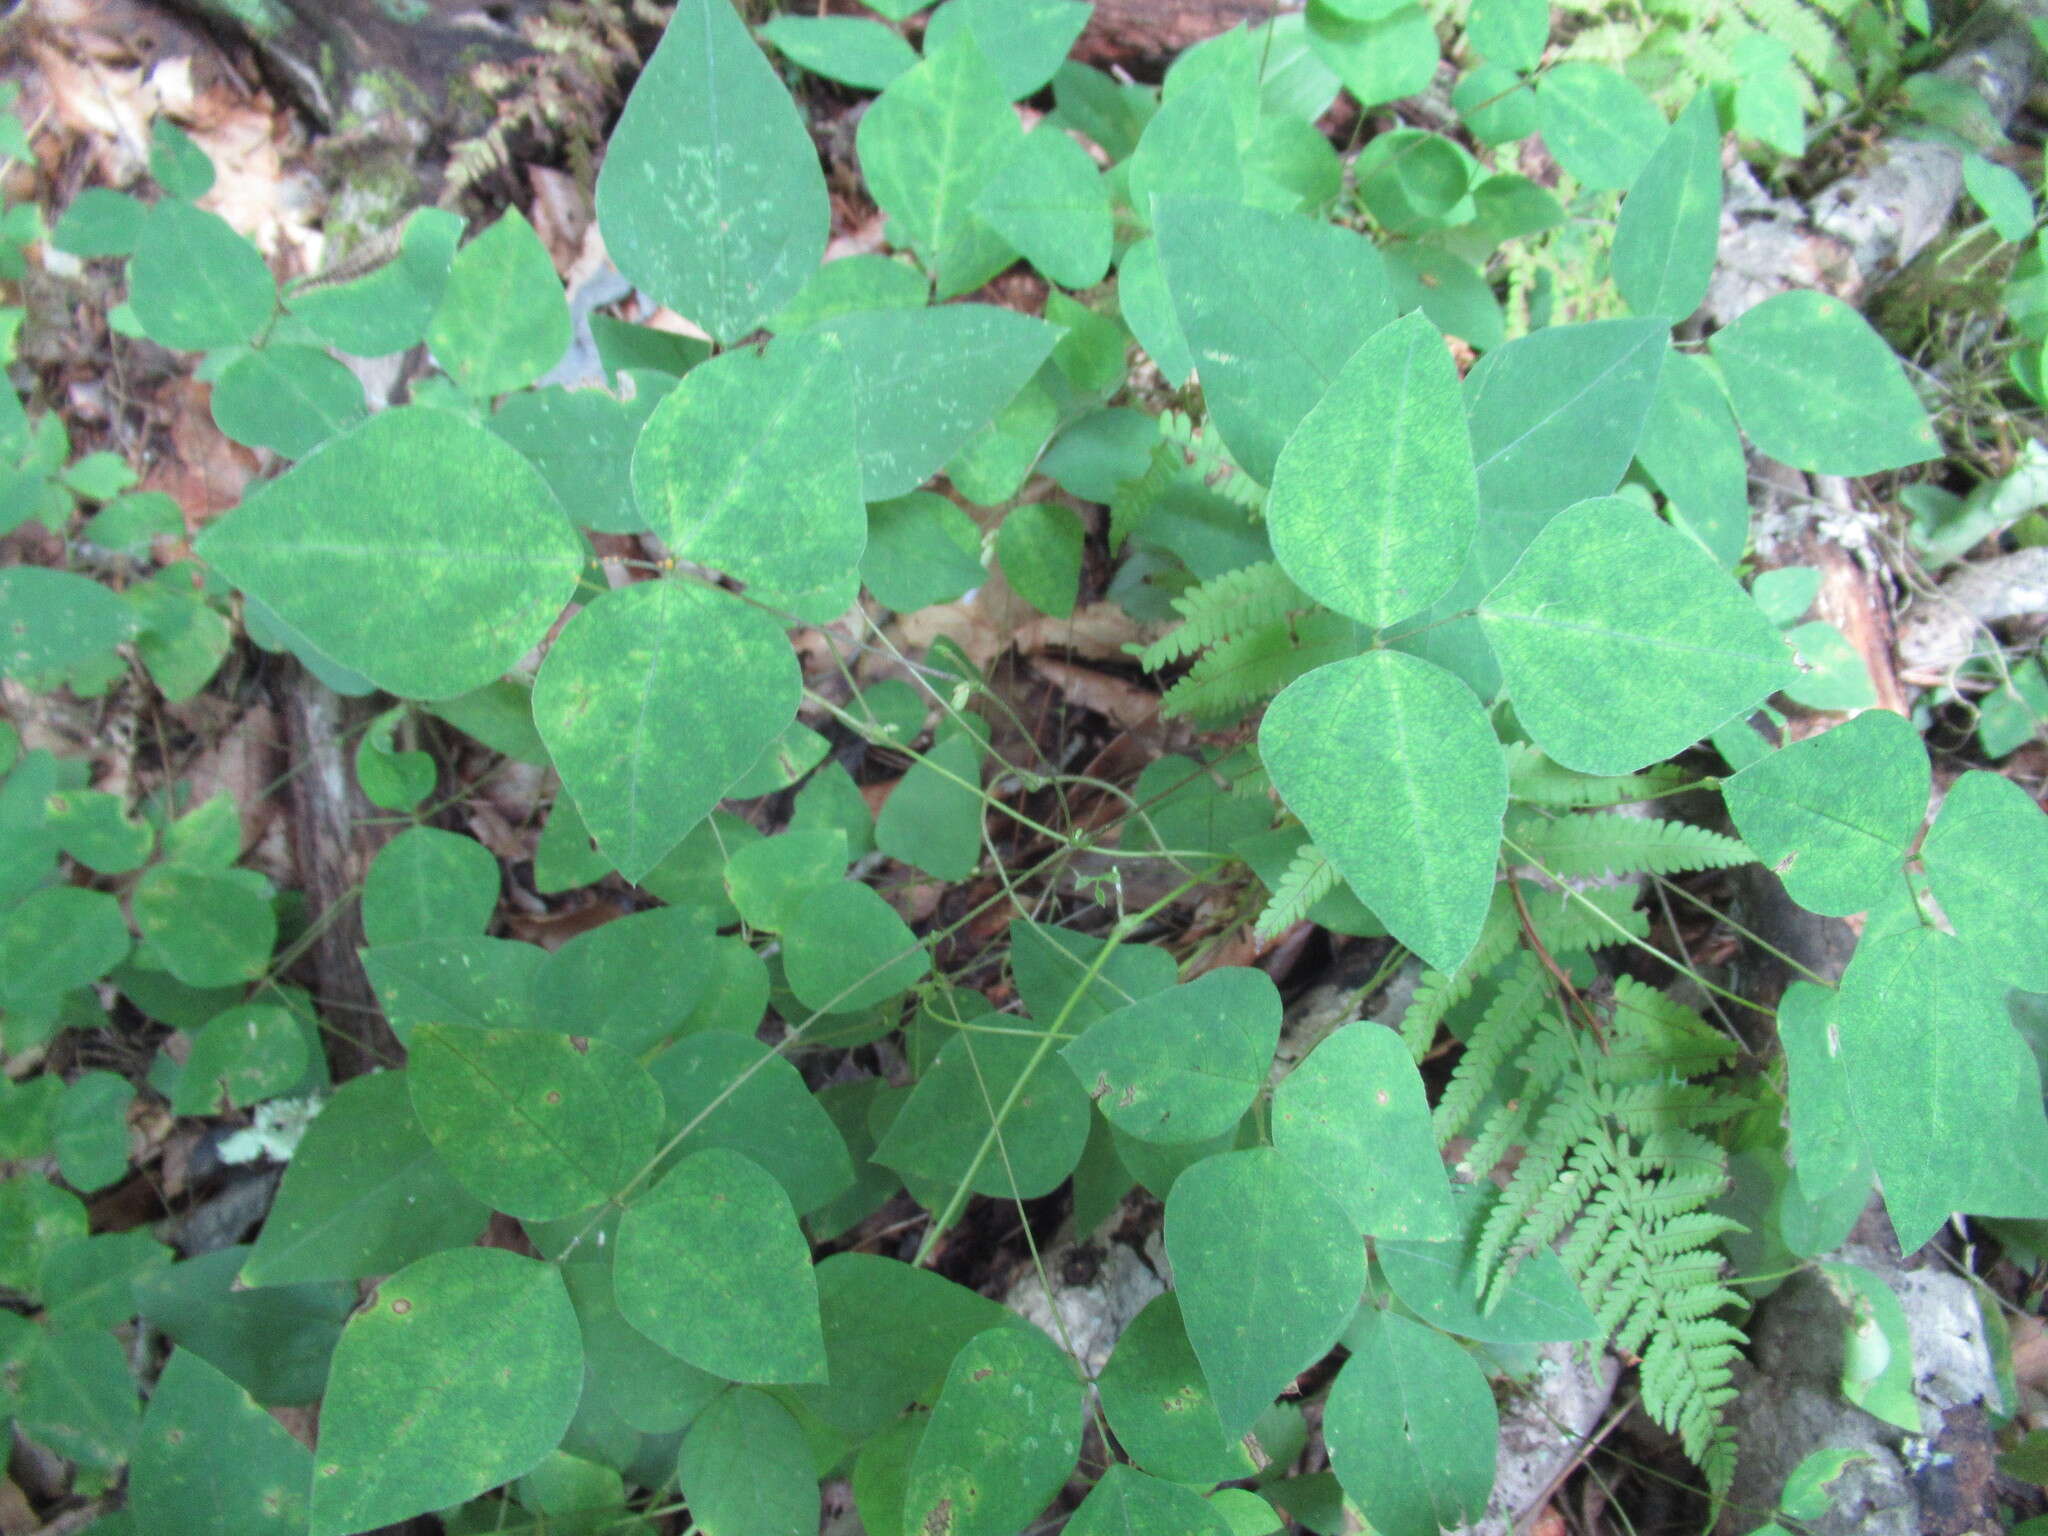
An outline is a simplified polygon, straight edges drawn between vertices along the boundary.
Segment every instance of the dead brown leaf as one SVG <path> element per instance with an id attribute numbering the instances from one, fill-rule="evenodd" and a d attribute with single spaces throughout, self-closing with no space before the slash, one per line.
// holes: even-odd
<path id="1" fill-rule="evenodd" d="M 1033 672 L 1058 689 L 1070 702 L 1099 714 L 1126 731 L 1141 731 L 1158 725 L 1159 697 L 1150 689 L 1122 678 L 1046 656 L 1037 656 L 1031 661 Z"/>

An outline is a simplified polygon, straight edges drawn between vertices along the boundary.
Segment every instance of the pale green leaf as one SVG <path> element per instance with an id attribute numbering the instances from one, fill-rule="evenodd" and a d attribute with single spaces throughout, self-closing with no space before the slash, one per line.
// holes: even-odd
<path id="1" fill-rule="evenodd" d="M 460 938 L 483 934 L 497 908 L 501 879 L 496 857 L 475 838 L 420 825 L 405 830 L 378 851 L 365 878 L 361 901 L 364 937 L 371 946 L 433 938 Z"/>
<path id="2" fill-rule="evenodd" d="M 1567 1342 L 1595 1338 L 1599 1326 L 1577 1286 L 1554 1253 L 1544 1250 L 1522 1257 L 1507 1288 L 1489 1311 L 1481 1306 L 1484 1289 L 1476 1263 L 1477 1241 L 1489 1203 L 1473 1185 L 1453 1185 L 1453 1205 L 1462 1235 L 1454 1239 L 1426 1242 L 1382 1238 L 1375 1245 L 1375 1256 L 1397 1298 L 1425 1322 L 1462 1337 L 1497 1343 Z"/>
<path id="3" fill-rule="evenodd" d="M 128 1080 L 112 1072 L 95 1070 L 82 1073 L 64 1086 L 52 1117 L 50 1147 L 56 1154 L 60 1175 L 74 1188 L 89 1195 L 120 1181 L 128 1171 L 129 1150 L 128 1115 L 136 1095 Z M 37 1145 L 32 1154 L 41 1155 L 47 1149 Z"/>
<path id="4" fill-rule="evenodd" d="M 112 591 L 85 575 L 19 563 L 0 571 L 0 676 L 37 681 L 112 651 L 115 646 L 132 637 L 138 627 L 129 607 Z"/>
<path id="5" fill-rule="evenodd" d="M 795 596 L 842 577 L 857 565 L 867 535 L 849 372 L 837 344 L 801 336 L 781 339 L 764 351 L 737 349 L 694 368 L 654 410 L 631 456 L 634 493 L 648 524 L 676 557 L 727 571 L 770 598 Z"/>
<path id="6" fill-rule="evenodd" d="M 127 1507 L 145 1529 L 205 1536 L 298 1536 L 308 1525 L 307 1497 L 312 1477 L 311 1454 L 241 1388 L 191 1351 L 178 1349 L 160 1376 L 134 1443 Z"/>
<path id="7" fill-rule="evenodd" d="M 863 312 L 838 317 L 819 326 L 816 333 L 840 338 L 853 373 L 854 406 L 860 445 L 864 499 L 870 503 L 900 497 L 920 487 L 1023 387 L 1048 357 L 1059 333 L 1043 322 L 1008 309 L 962 303 L 934 308 Z"/>
<path id="8" fill-rule="evenodd" d="M 975 203 L 1019 146 L 1024 134 L 1003 93 L 997 73 L 973 36 L 963 30 L 940 44 L 928 39 L 924 61 L 896 79 L 860 119 L 855 145 L 871 196 L 890 219 L 895 242 L 915 247 L 932 277 L 940 299 L 977 288 L 1015 258 L 1009 244 L 974 213 Z"/>
<path id="9" fill-rule="evenodd" d="M 362 962 L 395 1035 L 404 1044 L 416 1028 L 431 1024 L 456 1023 L 488 1028 L 535 1028 L 538 1024 L 532 1005 L 532 984 L 547 956 L 538 946 L 516 941 L 473 937 L 416 940 L 365 949 Z"/>
<path id="10" fill-rule="evenodd" d="M 2025 242 L 2033 231 L 2036 216 L 2034 198 L 2016 171 L 1973 153 L 1963 159 L 1963 172 L 1966 189 L 2001 238 L 2010 243 Z"/>
<path id="11" fill-rule="evenodd" d="M 1143 1140 L 1174 1144 L 1202 1141 L 1233 1128 L 1263 1088 L 1280 1035 L 1281 1005 L 1278 991 L 1263 971 L 1231 965 L 1209 971 L 1192 982 L 1139 1000 L 1099 1021 L 1061 1052 L 1111 1125 Z"/>
<path id="12" fill-rule="evenodd" d="M 1919 928 L 1861 943 L 1836 996 L 1829 1042 L 1844 1063 L 1856 1122 L 1871 1156 L 1901 1250 L 1910 1253 L 1933 1236 L 1952 1211 L 2033 1219 L 2048 1217 L 2048 1121 L 2043 1118 L 2038 1068 L 2006 1016 L 2001 986 L 1983 973 L 1960 941 L 1931 928 Z"/>
<path id="13" fill-rule="evenodd" d="M 1081 1445 L 1083 1384 L 1074 1364 L 1037 1327 L 995 1326 L 967 1341 L 953 1361 L 911 1465 L 904 1530 L 943 1532 L 948 1536 L 1010 1536 L 1026 1527 L 1056 1494 L 1074 1468 Z"/>
<path id="14" fill-rule="evenodd" d="M 436 1251 L 465 1244 L 481 1230 L 488 1212 L 444 1168 L 417 1123 L 402 1071 L 356 1077 L 342 1086 L 308 1127 L 293 1156 L 258 1239 L 242 1268 L 245 1284 L 257 1287 L 385 1274 Z"/>
<path id="15" fill-rule="evenodd" d="M 1365 237 L 1335 225 L 1211 198 L 1176 198 L 1163 201 L 1157 212 L 1159 254 L 1179 329 L 1191 348 L 1215 429 L 1247 472 L 1262 484 L 1273 484 L 1281 448 L 1365 340 L 1394 320 L 1394 304 L 1379 254 Z M 1277 285 L 1270 278 L 1278 270 L 1291 274 L 1289 283 Z"/>
<path id="16" fill-rule="evenodd" d="M 1476 1360 L 1442 1333 L 1389 1312 L 1373 1312 L 1351 1335 L 1353 1353 L 1331 1390 L 1324 1421 L 1331 1463 L 1346 1491 L 1383 1536 L 1437 1536 L 1440 1528 L 1462 1526 L 1481 1517 L 1493 1484 L 1499 1425 L 1492 1390 Z"/>
<path id="17" fill-rule="evenodd" d="M 872 1159 L 913 1179 L 927 1180 L 944 1197 L 964 1182 L 971 1191 L 999 1198 L 1034 1198 L 1051 1192 L 1075 1169 L 1087 1140 L 1090 1117 L 1088 1098 L 1066 1063 L 1038 1052 L 1038 1041 L 1029 1036 L 962 1032 L 945 1046 L 882 1138 Z"/>
<path id="18" fill-rule="evenodd" d="M 1643 467 L 1669 500 L 1673 521 L 1693 534 L 1724 565 L 1733 568 L 1747 547 L 1750 516 L 1747 463 L 1739 433 L 1726 399 L 1707 364 L 1693 354 L 1672 351 L 1665 358 L 1636 451 Z"/>
<path id="19" fill-rule="evenodd" d="M 508 395 L 488 422 L 489 429 L 516 447 L 544 476 L 573 523 L 602 532 L 643 533 L 649 526 L 632 492 L 631 467 L 635 443 L 654 408 L 674 384 L 667 375 L 641 369 L 628 376 L 638 388 L 632 400 L 622 400 L 598 388 L 568 389 L 553 387 Z"/>
<path id="20" fill-rule="evenodd" d="M 1983 968 L 2009 985 L 2033 992 L 2048 992 L 2048 821 L 2027 790 L 2002 775 L 1980 770 L 1967 773 L 1952 785 L 1920 850 L 1932 890 L 1958 937 Z"/>
<path id="21" fill-rule="evenodd" d="M 1476 942 L 1490 901 L 1507 786 L 1504 758 L 1484 710 L 1463 683 L 1431 663 L 1394 651 L 1376 651 L 1321 667 L 1290 685 L 1269 708 L 1259 731 L 1262 756 L 1284 801 L 1365 904 L 1394 936 L 1438 970 L 1453 970 Z"/>
<path id="22" fill-rule="evenodd" d="M 1329 1351 L 1350 1318 L 1365 1284 L 1364 1246 L 1343 1207 L 1276 1150 L 1258 1149 L 1211 1156 L 1180 1175 L 1166 1204 L 1165 1241 L 1190 1341 L 1204 1370 L 1224 1430 L 1234 1437 L 1243 1433 L 1290 1382 Z"/>
<path id="23" fill-rule="evenodd" d="M 864 90 L 882 90 L 901 74 L 916 65 L 918 56 L 898 33 L 876 21 L 858 17 L 779 14 L 762 27 L 760 35 L 793 62 L 812 73 Z"/>
<path id="24" fill-rule="evenodd" d="M 161 864 L 150 870 L 137 885 L 130 904 L 138 927 L 174 976 L 188 986 L 205 988 L 228 986 L 255 979 L 264 972 L 277 939 L 277 924 L 272 905 L 259 883 L 248 881 L 237 870 L 214 874 L 175 864 Z"/>
<path id="25" fill-rule="evenodd" d="M 461 217 L 443 208 L 416 209 L 405 224 L 398 253 L 381 267 L 345 282 L 298 288 L 285 300 L 290 312 L 337 349 L 364 357 L 378 357 L 403 350 L 422 340 L 441 300 L 464 227 Z"/>
<path id="26" fill-rule="evenodd" d="M 1718 249 L 1721 203 L 1720 129 L 1711 91 L 1701 91 L 1675 122 L 1631 186 L 1617 222 L 1610 266 L 1617 286 L 1632 312 L 1678 321 L 1690 316 L 1703 301 Z"/>
<path id="27" fill-rule="evenodd" d="M 1442 336 L 1427 319 L 1412 313 L 1361 344 L 1280 453 L 1267 512 L 1275 556 L 1302 591 L 1363 624 L 1379 628 L 1420 611 L 1448 591 L 1464 563 L 1478 520 L 1478 492 L 1457 374 Z"/>
<path id="28" fill-rule="evenodd" d="M 661 1094 L 644 1069 L 607 1041 L 543 1030 L 490 1030 L 452 1023 L 416 1028 L 408 1044 L 410 1094 L 420 1125 L 448 1170 L 486 1204 L 522 1219 L 545 1220 L 567 1216 L 608 1199 L 629 1182 L 655 1151 L 662 1114 Z"/>
<path id="29" fill-rule="evenodd" d="M 730 1532 L 747 1536 L 816 1536 L 820 1522 L 817 1465 L 803 1427 L 784 1406 L 766 1393 L 740 1386 L 722 1395 L 697 1418 L 682 1441 L 677 1466 L 678 1487 L 689 1504 L 691 1522 L 704 1532 Z"/>
<path id="30" fill-rule="evenodd" d="M 1014 592 L 1041 612 L 1060 619 L 1071 615 L 1077 600 L 1086 532 L 1073 509 L 1054 502 L 1028 502 L 1014 508 L 1004 519 L 995 543 L 996 560 Z"/>
<path id="31" fill-rule="evenodd" d="M 518 452 L 487 431 L 443 410 L 409 407 L 386 411 L 323 445 L 284 476 L 265 485 L 199 538 L 197 552 L 231 582 L 263 601 L 322 653 L 401 696 L 433 699 L 468 692 L 496 678 L 543 638 L 574 590 L 583 548 L 544 480 Z"/>
<path id="32" fill-rule="evenodd" d="M 496 1248 L 469 1248 L 430 1255 L 383 1281 L 346 1328 L 336 1351 L 314 1458 L 310 1536 L 342 1536 L 452 1506 L 531 1470 L 557 1445 L 574 1415 L 583 1385 L 583 1355 L 575 1314 L 557 1268 Z"/>
<path id="33" fill-rule="evenodd" d="M 148 338 L 168 348 L 198 351 L 248 342 L 271 320 L 276 308 L 276 286 L 260 252 L 219 215 L 167 198 L 150 209 L 128 267 L 129 303 Z"/>
<path id="34" fill-rule="evenodd" d="M 1538 116 L 1545 145 L 1567 173 L 1592 190 L 1623 189 L 1635 183 L 1667 134 L 1667 123 L 1654 103 L 1624 75 L 1601 64 L 1572 59 L 1549 70 L 1537 85 Z"/>
<path id="35" fill-rule="evenodd" d="M 1615 496 L 1582 502 L 1549 521 L 1510 573 L 1483 601 L 1479 616 L 1523 725 L 1539 748 L 1563 766 L 1596 775 L 1631 772 L 1682 750 L 1754 706 L 1795 676 L 1783 641 L 1736 582 L 1705 550 L 1633 501 Z"/>
<path id="36" fill-rule="evenodd" d="M 1310 42 L 1316 56 L 1337 75 L 1365 111 L 1420 92 L 1429 87 L 1441 50 L 1430 12 L 1418 5 L 1402 5 L 1373 20 L 1353 21 L 1317 0 L 1309 0 L 1307 11 Z"/>
<path id="37" fill-rule="evenodd" d="M 622 917 L 579 935 L 547 956 L 536 972 L 532 990 L 535 1015 L 544 1028 L 604 1039 L 625 1052 L 637 1054 L 678 1032 L 710 991 L 715 955 L 711 926 L 699 912 L 683 907 L 663 907 Z"/>
<path id="38" fill-rule="evenodd" d="M 827 1373 L 816 1284 L 808 1250 L 788 1197 L 773 1177 L 739 1152 L 713 1147 L 683 1160 L 649 1191 L 631 1201 L 620 1223 L 614 1283 L 620 1310 L 631 1324 L 673 1354 L 728 1381 L 793 1383 L 823 1381 Z"/>
<path id="39" fill-rule="evenodd" d="M 914 492 L 906 496 L 871 504 L 867 509 L 868 524 L 867 545 L 861 561 L 862 580 L 882 605 L 902 613 L 957 599 L 984 580 L 987 573 L 981 563 L 981 532 L 970 517 L 949 499 L 932 492 Z"/>
<path id="40" fill-rule="evenodd" d="M 1145 1470 L 1172 1481 L 1205 1485 L 1252 1475 L 1257 1467 L 1241 1440 L 1226 1435 L 1198 1361 L 1184 1329 L 1179 1296 L 1169 1291 L 1151 1300 L 1117 1338 L 1115 1348 L 1098 1381 L 1103 1411 L 1124 1450 Z"/>
<path id="41" fill-rule="evenodd" d="M 173 1112 L 182 1115 L 219 1115 L 292 1090 L 304 1075 L 309 1058 L 305 1035 L 290 1011 L 281 1007 L 242 1004 L 217 1015 L 197 1033 L 172 1096 Z"/>
<path id="42" fill-rule="evenodd" d="M 561 360 L 573 336 L 568 303 L 545 246 L 518 210 L 512 208 L 455 254 L 443 295 L 425 336 L 434 358 L 469 395 L 483 399 L 532 384 Z"/>
<path id="43" fill-rule="evenodd" d="M 577 1313 L 589 1376 L 586 1391 L 597 1395 L 632 1428 L 647 1434 L 670 1434 L 685 1427 L 724 1390 L 725 1383 L 664 1351 L 627 1322 L 619 1310 L 614 1293 L 612 1269 L 608 1260 L 564 1263 L 563 1276 Z"/>
<path id="44" fill-rule="evenodd" d="M 1074 290 L 1100 282 L 1109 268 L 1113 230 L 1109 195 L 1089 154 L 1064 130 L 1048 124 L 1029 134 L 982 188 L 973 203 L 973 212 L 1006 243 L 1020 253 L 1051 282 Z M 952 0 L 948 9 L 973 0 Z"/>
<path id="45" fill-rule="evenodd" d="M 641 73 L 607 148 L 596 191 L 596 212 L 609 254 L 628 279 L 723 343 L 738 340 L 791 300 L 817 266 L 827 239 L 830 211 L 819 157 L 798 110 L 727 0 L 681 0 L 652 58 Z"/>
<path id="46" fill-rule="evenodd" d="M 1362 1021 L 1343 1027 L 1323 1041 L 1280 1083 L 1273 1100 L 1273 1145 L 1339 1199 L 1363 1235 L 1418 1241 L 1444 1240 L 1457 1234 L 1457 1220 L 1443 1163 L 1436 1146 L 1426 1093 L 1407 1045 L 1395 1030 Z"/>
<path id="47" fill-rule="evenodd" d="M 931 958 L 892 907 L 870 887 L 854 882 L 842 882 L 813 893 L 804 901 L 784 938 L 784 958 L 791 990 L 805 1006 L 826 1013 L 852 1013 L 886 1001 L 918 982 L 928 971 Z"/>
<path id="48" fill-rule="evenodd" d="M 1550 10 L 1545 0 L 1474 0 L 1466 21 L 1466 40 L 1484 58 L 1517 71 L 1533 70 L 1539 65 L 1550 34 Z"/>
<path id="49" fill-rule="evenodd" d="M 533 691 L 535 722 L 593 837 L 629 882 L 647 875 L 717 803 L 793 718 L 802 685 L 797 660 L 774 619 L 729 594 L 689 581 L 671 579 L 639 583 L 604 594 L 574 619 L 555 642 Z"/>
<path id="50" fill-rule="evenodd" d="M 1829 730 L 1769 754 L 1726 781 L 1722 789 L 1730 813 L 1745 840 L 1780 878 L 1795 901 L 1812 912 L 1844 916 L 1874 907 L 1904 877 L 1903 864 L 1925 817 L 1931 777 L 1927 754 L 1912 723 L 1887 711 L 1871 710 Z M 2002 922 L 2015 909 L 1999 906 Z"/>
<path id="51" fill-rule="evenodd" d="M 745 1034 L 705 1029 L 669 1047 L 651 1060 L 648 1069 L 663 1093 L 665 1145 L 675 1139 L 677 1150 L 684 1157 L 712 1147 L 737 1151 L 774 1177 L 783 1187 L 797 1213 L 809 1213 L 837 1198 L 854 1180 L 854 1169 L 842 1136 L 803 1079 L 802 1073 L 787 1059 Z"/>
<path id="52" fill-rule="evenodd" d="M 66 885 L 33 892 L 0 915 L 0 1001 L 13 1008 L 96 981 L 128 957 L 131 941 L 116 898 L 106 893 Z"/>
<path id="53" fill-rule="evenodd" d="M 1004 97 L 1017 100 L 1043 88 L 1058 70 L 1089 19 L 1093 7 L 1073 0 L 948 0 L 929 16 L 923 42 L 927 53 L 942 47 L 958 32 L 970 33 L 992 66 Z"/>
<path id="54" fill-rule="evenodd" d="M 214 421 L 227 436 L 247 445 L 270 449 L 287 458 L 298 458 L 363 418 L 365 411 L 362 382 L 325 351 L 314 347 L 278 344 L 248 353 L 229 366 L 213 386 L 211 405 Z"/>
<path id="55" fill-rule="evenodd" d="M 1118 264 L 1117 297 L 1122 320 L 1141 347 L 1159 368 L 1166 383 L 1175 389 L 1185 384 L 1196 367 L 1196 359 L 1178 320 L 1174 301 L 1165 281 L 1157 237 L 1148 237 L 1127 247 Z"/>
<path id="56" fill-rule="evenodd" d="M 946 736 L 908 770 L 885 803 L 875 825 L 875 839 L 878 850 L 949 884 L 966 880 L 983 857 L 983 818 L 986 807 L 980 783 L 982 752 L 974 735 L 963 731 Z"/>
<path id="57" fill-rule="evenodd" d="M 1743 431 L 1761 452 L 1797 468 L 1830 475 L 1858 476 L 1901 467 L 1936 457 L 1940 451 L 1931 423 L 1889 346 L 1851 306 L 1827 294 L 1801 290 L 1771 296 L 1713 335 L 1709 348 L 1722 369 Z"/>
<path id="58" fill-rule="evenodd" d="M 1144 1474 L 1125 1465 L 1113 1463 L 1063 1529 L 1071 1536 L 1231 1536 L 1232 1527 L 1197 1490 Z"/>

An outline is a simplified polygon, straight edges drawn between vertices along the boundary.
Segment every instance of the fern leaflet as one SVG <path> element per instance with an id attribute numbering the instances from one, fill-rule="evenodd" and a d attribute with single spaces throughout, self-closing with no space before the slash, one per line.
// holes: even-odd
<path id="1" fill-rule="evenodd" d="M 1135 650 L 1142 667 L 1152 672 L 1230 637 L 1285 617 L 1288 613 L 1310 607 L 1310 601 L 1273 561 L 1265 561 L 1208 580 L 1173 599 L 1173 606 L 1184 622 L 1151 645 Z"/>
<path id="2" fill-rule="evenodd" d="M 1233 636 L 1208 649 L 1161 699 L 1161 714 L 1170 717 L 1187 713 L 1205 721 L 1218 721 L 1279 689 L 1311 669 L 1356 652 L 1353 623 L 1339 615 L 1320 609 L 1293 621 L 1283 618 Z"/>
<path id="3" fill-rule="evenodd" d="M 1685 823 L 1607 812 L 1554 818 L 1530 817 L 1517 822 L 1508 833 L 1509 840 L 1554 876 L 1604 878 L 1630 872 L 1668 874 L 1731 866 L 1752 861 L 1755 856 L 1737 839 Z"/>
<path id="4" fill-rule="evenodd" d="M 1305 919 L 1310 909 L 1338 887 L 1340 878 L 1335 867 L 1312 842 L 1307 842 L 1295 852 L 1279 884 L 1272 893 L 1254 928 L 1255 937 L 1269 941 Z"/>

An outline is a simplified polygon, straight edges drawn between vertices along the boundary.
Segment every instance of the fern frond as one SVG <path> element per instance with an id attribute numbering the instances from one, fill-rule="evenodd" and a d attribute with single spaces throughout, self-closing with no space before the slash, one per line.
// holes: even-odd
<path id="1" fill-rule="evenodd" d="M 1208 649 L 1161 699 L 1161 714 L 1167 717 L 1188 714 L 1213 723 L 1275 692 L 1313 668 L 1356 652 L 1357 643 L 1351 621 L 1328 611 L 1314 611 L 1296 620 L 1280 619 L 1231 637 Z"/>
<path id="2" fill-rule="evenodd" d="M 1532 746 L 1516 742 L 1507 749 L 1510 797 L 1516 801 L 1562 808 L 1591 808 L 1654 799 L 1691 787 L 1693 780 L 1673 765 L 1661 764 L 1634 774 L 1603 776 L 1583 774 L 1560 766 Z"/>
<path id="3" fill-rule="evenodd" d="M 1534 956 L 1524 953 L 1476 1025 L 1434 1113 L 1433 1127 L 1440 1147 L 1462 1132 L 1506 1063 L 1519 1052 L 1548 998 L 1542 971 Z M 1421 1000 L 1419 987 L 1416 1003 L 1411 1003 L 1411 1013 Z"/>
<path id="4" fill-rule="evenodd" d="M 1571 878 L 1606 878 L 1633 873 L 1672 874 L 1748 863 L 1755 857 L 1740 840 L 1688 823 L 1608 812 L 1553 817 L 1531 816 L 1514 823 L 1507 837 L 1553 875 Z"/>
<path id="5" fill-rule="evenodd" d="M 1825 12 L 1817 9 L 1809 0 L 1735 0 L 1756 29 L 1787 45 L 1800 69 L 1816 83 L 1846 93 L 1855 89 L 1855 73 L 1843 50 L 1839 36 Z"/>
<path id="6" fill-rule="evenodd" d="M 1162 439 L 1177 448 L 1185 465 L 1211 490 L 1253 513 L 1262 512 L 1267 491 L 1243 469 L 1216 435 L 1198 428 L 1187 413 L 1168 409 L 1158 420 Z"/>
<path id="7" fill-rule="evenodd" d="M 1130 534 L 1140 528 L 1183 472 L 1184 460 L 1168 443 L 1154 445 L 1145 471 L 1135 478 L 1121 482 L 1112 492 L 1109 511 L 1108 543 L 1112 553 L 1118 552 Z"/>
<path id="8" fill-rule="evenodd" d="M 1308 911 L 1339 886 L 1340 877 L 1335 867 L 1313 843 L 1304 844 L 1296 851 L 1278 885 L 1271 894 L 1254 927 L 1255 937 L 1269 941 L 1306 918 Z"/>
<path id="9" fill-rule="evenodd" d="M 1151 645 L 1134 650 L 1143 668 L 1153 672 L 1227 638 L 1284 618 L 1288 613 L 1308 608 L 1312 603 L 1275 563 L 1268 560 L 1215 577 L 1174 598 L 1172 605 L 1183 622 Z"/>
<path id="10" fill-rule="evenodd" d="M 1646 938 L 1650 927 L 1647 916 L 1635 909 L 1636 891 L 1628 886 L 1580 891 L 1560 890 L 1525 897 L 1535 931 L 1547 950 L 1554 956 L 1564 956 L 1622 942 L 1624 937 Z"/>

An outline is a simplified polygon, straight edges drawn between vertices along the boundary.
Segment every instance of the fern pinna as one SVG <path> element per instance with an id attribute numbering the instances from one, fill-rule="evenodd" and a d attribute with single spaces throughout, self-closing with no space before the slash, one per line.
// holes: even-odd
<path id="1" fill-rule="evenodd" d="M 1735 1048 L 1689 1009 L 1630 977 L 1619 978 L 1597 1036 L 1582 1027 L 1584 999 L 1567 1000 L 1544 960 L 1529 948 L 1509 961 L 1437 1108 L 1439 1141 L 1472 1134 L 1457 1171 L 1478 1181 L 1520 1148 L 1506 1184 L 1489 1192 L 1479 1224 L 1475 1265 L 1488 1307 L 1500 1300 L 1522 1257 L 1554 1244 L 1618 1352 L 1640 1359 L 1644 1407 L 1676 1435 L 1717 1494 L 1726 1490 L 1733 1471 L 1734 1444 L 1720 1411 L 1736 1395 L 1730 1371 L 1745 1338 L 1722 1314 L 1742 1300 L 1719 1280 L 1724 1259 L 1714 1244 L 1739 1224 L 1705 1209 L 1726 1187 L 1726 1154 L 1703 1131 L 1741 1112 L 1742 1101 L 1698 1080 L 1726 1066 Z"/>

